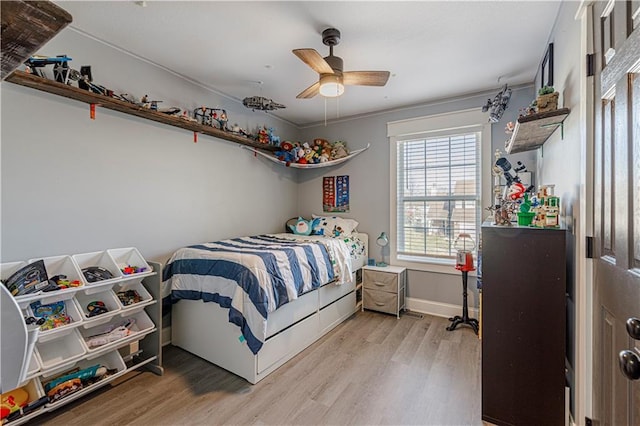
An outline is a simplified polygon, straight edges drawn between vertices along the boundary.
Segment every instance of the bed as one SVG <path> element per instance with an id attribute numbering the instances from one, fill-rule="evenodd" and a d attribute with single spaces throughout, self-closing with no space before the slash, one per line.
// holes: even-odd
<path id="1" fill-rule="evenodd" d="M 356 232 L 354 226 L 339 227 L 338 234 L 330 220 L 324 222 L 328 232 L 324 235 L 270 234 L 237 238 L 181 248 L 175 252 L 164 268 L 163 279 L 171 289 L 172 309 L 172 344 L 203 358 L 255 384 L 353 314 L 356 306 L 356 277 L 360 268 L 367 262 L 368 235 Z"/>

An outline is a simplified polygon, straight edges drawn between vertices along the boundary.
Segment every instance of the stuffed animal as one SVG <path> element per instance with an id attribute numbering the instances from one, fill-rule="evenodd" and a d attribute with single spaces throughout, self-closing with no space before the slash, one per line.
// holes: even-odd
<path id="1" fill-rule="evenodd" d="M 316 157 L 316 162 L 319 162 L 319 159 L 322 154 L 322 149 L 323 149 L 321 144 L 316 143 L 316 140 L 314 140 L 314 144 L 312 148 L 315 153 L 314 157 Z"/>
<path id="2" fill-rule="evenodd" d="M 331 154 L 331 159 L 338 159 L 343 158 L 348 156 L 348 152 L 346 146 L 346 142 L 340 141 L 336 141 L 333 146 Z"/>
<path id="3" fill-rule="evenodd" d="M 319 161 L 319 157 L 316 151 L 310 147 L 308 143 L 304 143 L 303 145 L 305 154 L 304 157 L 306 160 L 308 164 L 313 164 L 318 162 Z"/>
<path id="4" fill-rule="evenodd" d="M 281 141 L 280 137 L 275 135 L 275 130 L 273 127 L 269 127 L 267 131 L 269 142 L 272 145 L 279 146 L 281 142 Z"/>
<path id="5" fill-rule="evenodd" d="M 300 163 L 308 161 L 304 159 L 304 148 L 301 147 L 299 143 L 296 142 L 291 150 L 291 152 L 293 155 L 293 162 L 296 163 Z"/>
<path id="6" fill-rule="evenodd" d="M 280 145 L 280 150 L 275 152 L 274 155 L 281 161 L 286 162 L 287 167 L 291 162 L 295 162 L 296 159 L 293 150 L 294 146 L 291 142 L 283 141 Z"/>
<path id="7" fill-rule="evenodd" d="M 320 218 L 316 218 L 308 221 L 301 217 L 299 217 L 295 225 L 289 225 L 289 227 L 294 234 L 299 235 L 311 235 L 313 231 L 313 228 L 317 226 L 320 222 Z"/>

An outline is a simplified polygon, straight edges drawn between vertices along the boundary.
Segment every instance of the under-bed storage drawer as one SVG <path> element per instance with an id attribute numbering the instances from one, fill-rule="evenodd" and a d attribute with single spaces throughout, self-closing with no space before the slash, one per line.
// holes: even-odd
<path id="1" fill-rule="evenodd" d="M 311 343 L 316 340 L 319 332 L 319 315 L 316 313 L 312 315 L 270 338 L 264 344 L 257 355 L 257 373 L 259 374 L 287 355 L 292 353 L 296 353 L 305 348 Z"/>
<path id="2" fill-rule="evenodd" d="M 352 291 L 355 289 L 355 281 L 338 285 L 339 284 L 331 283 L 324 286 L 319 289 L 319 297 L 320 303 L 319 305 L 321 309 L 326 306 Z"/>
<path id="3" fill-rule="evenodd" d="M 344 296 L 344 297 L 320 310 L 320 329 L 322 334 L 326 333 L 340 323 L 346 318 L 353 314 L 356 301 L 355 292 L 353 292 Z"/>
<path id="4" fill-rule="evenodd" d="M 392 314 L 396 314 L 398 311 L 398 294 L 371 289 L 365 287 L 364 290 L 365 297 L 363 298 L 364 304 L 364 308 Z"/>
<path id="5" fill-rule="evenodd" d="M 318 311 L 318 291 L 312 291 L 301 296 L 297 299 L 280 307 L 269 315 L 267 323 L 267 338 L 268 338 L 304 318 Z M 250 303 L 247 296 L 245 294 L 245 302 Z"/>

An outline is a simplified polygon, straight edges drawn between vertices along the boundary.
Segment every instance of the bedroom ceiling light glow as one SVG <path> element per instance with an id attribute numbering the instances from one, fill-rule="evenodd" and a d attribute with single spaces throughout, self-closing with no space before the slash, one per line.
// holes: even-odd
<path id="1" fill-rule="evenodd" d="M 320 83 L 319 92 L 321 96 L 328 97 L 336 97 L 341 96 L 344 92 L 344 87 L 342 77 L 334 74 L 325 74 L 320 77 Z"/>

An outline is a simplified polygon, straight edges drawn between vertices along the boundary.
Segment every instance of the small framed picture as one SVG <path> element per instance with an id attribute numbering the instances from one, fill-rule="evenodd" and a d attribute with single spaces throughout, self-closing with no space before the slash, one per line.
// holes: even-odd
<path id="1" fill-rule="evenodd" d="M 375 259 L 371 258 L 368 258 L 368 266 L 375 266 L 376 264 L 376 263 Z"/>
<path id="2" fill-rule="evenodd" d="M 553 80 L 554 74 L 553 72 L 554 62 L 553 58 L 554 54 L 553 43 L 550 43 L 546 52 L 545 53 L 541 66 L 541 73 L 540 71 L 541 78 L 541 88 L 545 86 L 553 86 Z"/>

